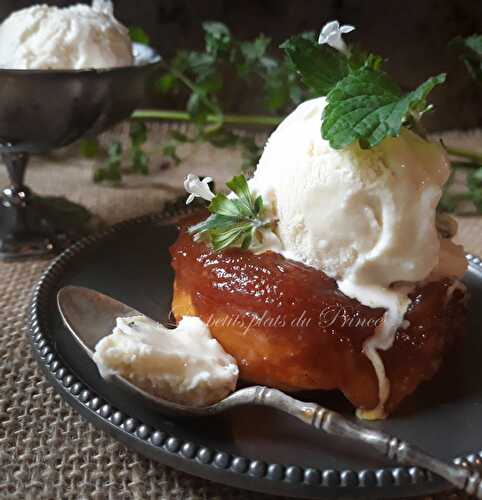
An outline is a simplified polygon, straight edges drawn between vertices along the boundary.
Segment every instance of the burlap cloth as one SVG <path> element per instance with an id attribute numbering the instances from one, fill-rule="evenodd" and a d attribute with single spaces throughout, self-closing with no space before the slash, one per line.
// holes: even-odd
<path id="1" fill-rule="evenodd" d="M 267 499 L 271 497 L 230 488 L 192 477 L 143 458 L 88 423 L 55 393 L 38 369 L 27 340 L 26 310 L 32 287 L 50 262 L 46 261 L 30 261 L 21 263 L 0 263 L 0 498 L 23 499 L 119 499 L 136 498 L 189 500 L 214 499 Z M 231 151 L 216 151 L 206 147 L 188 147 L 183 152 L 183 166 L 164 170 L 160 156 L 155 154 L 150 166 L 154 174 L 148 177 L 130 177 L 122 189 L 92 184 L 92 161 L 72 157 L 72 151 L 63 151 L 52 156 L 34 159 L 28 171 L 28 184 L 39 193 L 63 195 L 86 206 L 110 223 L 161 209 L 165 200 L 181 195 L 181 180 L 187 171 L 214 176 L 220 183 L 238 170 L 239 156 Z M 460 219 L 459 239 L 470 253 L 482 254 L 482 217 Z M 472 132 L 444 134 L 447 145 L 482 149 L 482 130 Z M 164 130 L 154 129 L 153 144 L 161 142 Z M 3 171 L 0 176 L 0 186 L 8 184 Z"/>

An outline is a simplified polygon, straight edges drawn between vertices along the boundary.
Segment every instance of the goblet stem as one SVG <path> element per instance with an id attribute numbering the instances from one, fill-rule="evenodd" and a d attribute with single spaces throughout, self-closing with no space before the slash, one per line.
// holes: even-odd
<path id="1" fill-rule="evenodd" d="M 4 239 L 8 240 L 20 237 L 27 232 L 26 208 L 31 198 L 31 191 L 24 183 L 25 173 L 29 158 L 29 155 L 22 153 L 2 153 L 2 159 L 6 166 L 10 182 L 10 186 L 4 189 L 2 193 L 2 205 L 6 208 L 11 215 L 11 226 L 9 232 Z"/>
<path id="2" fill-rule="evenodd" d="M 31 207 L 33 197 L 29 188 L 24 184 L 25 174 L 29 158 L 29 154 L 12 152 L 10 153 L 2 153 L 1 157 L 6 166 L 10 183 L 3 191 L 1 197 L 2 216 L 1 220 L 0 259 L 5 260 L 14 260 L 36 256 L 46 255 L 53 251 L 54 245 L 45 230 L 41 231 L 36 223 L 30 222 L 29 213 L 36 211 Z"/>
<path id="3" fill-rule="evenodd" d="M 0 260 L 16 260 L 49 256 L 64 249 L 74 241 L 95 229 L 96 222 L 85 208 L 61 197 L 41 197 L 32 192 L 24 183 L 25 173 L 29 158 L 29 154 L 14 152 L 5 152 L 0 155 L 7 168 L 10 184 L 1 194 L 0 205 Z"/>
<path id="4" fill-rule="evenodd" d="M 31 191 L 24 183 L 25 173 L 29 158 L 29 155 L 24 153 L 4 153 L 1 155 L 6 167 L 11 185 L 3 190 L 2 204 L 6 207 L 25 207 L 31 196 Z"/>

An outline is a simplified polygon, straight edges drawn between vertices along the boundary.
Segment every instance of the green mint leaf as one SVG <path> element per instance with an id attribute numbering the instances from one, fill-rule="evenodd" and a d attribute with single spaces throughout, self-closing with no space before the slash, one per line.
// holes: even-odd
<path id="1" fill-rule="evenodd" d="M 308 38 L 304 35 L 299 35 L 289 39 L 281 45 L 287 55 L 301 76 L 306 85 L 313 89 L 319 95 L 325 95 L 329 93 L 338 82 L 348 75 L 350 69 L 347 57 L 338 51 L 327 45 L 320 45 L 313 39 Z"/>
<path id="2" fill-rule="evenodd" d="M 381 56 L 374 54 L 368 54 L 363 64 L 363 66 L 370 68 L 374 70 L 380 70 L 383 63 L 383 59 Z"/>
<path id="3" fill-rule="evenodd" d="M 461 58 L 464 62 L 468 70 L 472 77 L 482 83 L 482 34 L 476 34 L 465 38 L 458 37 L 451 41 L 449 45 L 454 48 L 459 50 L 461 54 Z"/>
<path id="4" fill-rule="evenodd" d="M 195 235 L 201 234 L 207 236 L 216 251 L 232 246 L 240 247 L 246 249 L 251 245 L 255 232 L 266 224 L 260 217 L 263 205 L 261 195 L 254 199 L 245 177 L 241 175 L 231 179 L 227 185 L 236 196 L 229 198 L 225 195 L 219 193 L 215 195 L 208 208 L 211 214 L 208 218 L 193 226 L 188 229 L 189 233 Z"/>
<path id="5" fill-rule="evenodd" d="M 191 118 L 195 124 L 200 125 L 204 125 L 207 120 L 207 116 L 211 110 L 207 106 L 205 101 L 201 92 L 195 92 L 190 95 L 187 106 L 187 110 Z"/>
<path id="6" fill-rule="evenodd" d="M 231 35 L 229 30 L 225 24 L 218 22 L 208 21 L 201 24 L 205 32 L 205 36 L 206 52 L 216 57 L 226 55 L 229 51 L 231 44 Z"/>
<path id="7" fill-rule="evenodd" d="M 99 168 L 95 171 L 94 176 L 94 182 L 98 182 L 107 181 L 117 182 L 121 181 L 122 177 L 121 167 L 122 163 L 122 146 L 120 142 L 115 142 L 110 145 L 108 152 L 108 158 L 106 162 Z"/>
<path id="8" fill-rule="evenodd" d="M 180 50 L 176 52 L 176 53 L 173 59 L 170 61 L 169 66 L 177 72 L 182 73 L 189 69 L 189 61 L 190 53 L 184 50 Z"/>
<path id="9" fill-rule="evenodd" d="M 241 221 L 236 218 L 215 214 L 213 214 L 205 220 L 193 226 L 188 229 L 189 234 L 202 234 L 208 232 L 213 248 L 218 251 L 229 246 L 246 244 L 246 237 L 252 232 L 252 223 L 249 221 Z"/>
<path id="10" fill-rule="evenodd" d="M 218 93 L 223 87 L 224 79 L 222 74 L 212 72 L 208 74 L 207 73 L 197 79 L 196 82 L 198 89 L 202 90 L 205 94 L 209 94 Z"/>
<path id="11" fill-rule="evenodd" d="M 211 230 L 210 235 L 214 250 L 219 251 L 230 246 L 244 245 L 246 237 L 250 235 L 252 230 L 252 224 L 249 222 L 240 222 L 234 224 L 228 229 L 221 230 L 217 229 Z"/>
<path id="12" fill-rule="evenodd" d="M 120 142 L 115 142 L 110 145 L 110 146 L 108 150 L 108 154 L 109 158 L 108 161 L 114 163 L 120 163 L 120 162 L 122 158 L 122 154 L 123 150 L 122 145 Z"/>
<path id="13" fill-rule="evenodd" d="M 350 55 L 348 60 L 351 70 L 356 70 L 362 67 L 368 67 L 375 70 L 380 70 L 383 63 L 383 59 L 381 56 L 368 52 L 361 48 L 355 45 L 350 47 Z"/>
<path id="14" fill-rule="evenodd" d="M 167 94 L 172 91 L 173 91 L 176 86 L 176 79 L 174 75 L 170 73 L 166 73 L 166 74 L 159 78 L 156 85 L 158 91 L 162 94 Z"/>
<path id="15" fill-rule="evenodd" d="M 232 199 L 230 199 L 225 195 L 219 192 L 212 200 L 208 208 L 211 213 L 215 213 L 217 214 L 235 218 L 240 215 L 239 208 Z"/>
<path id="16" fill-rule="evenodd" d="M 147 142 L 148 133 L 146 125 L 143 121 L 133 121 L 130 125 L 129 133 L 131 141 L 131 149 L 130 154 L 131 168 L 132 172 L 148 175 L 149 171 L 148 166 L 149 160 L 146 154 L 142 149 L 142 145 Z"/>
<path id="17" fill-rule="evenodd" d="M 422 112 L 426 107 L 426 97 L 433 88 L 445 81 L 445 75 L 441 74 L 429 79 L 412 92 L 403 97 L 398 86 L 384 73 L 365 66 L 350 73 L 346 77 L 339 81 L 327 96 L 328 102 L 323 115 L 322 132 L 323 138 L 329 141 L 331 146 L 336 149 L 340 149 L 358 141 L 363 148 L 370 148 L 376 146 L 386 137 L 399 135 L 401 127 L 410 113 L 416 115 Z"/>
<path id="18" fill-rule="evenodd" d="M 251 229 L 244 237 L 243 241 L 242 239 L 241 248 L 243 250 L 248 250 L 251 245 L 252 241 L 252 236 L 253 232 Z"/>
<path id="19" fill-rule="evenodd" d="M 259 63 L 262 68 L 267 72 L 268 76 L 272 76 L 273 72 L 274 71 L 280 68 L 280 62 L 275 59 L 271 57 L 265 56 L 260 58 Z"/>
<path id="20" fill-rule="evenodd" d="M 248 184 L 244 175 L 234 176 L 229 182 L 225 183 L 231 190 L 231 191 L 235 193 L 239 199 L 245 206 L 250 212 L 254 212 L 254 202 L 249 189 Z"/>
<path id="21" fill-rule="evenodd" d="M 190 71 L 192 71 L 198 78 L 202 78 L 214 73 L 215 69 L 216 57 L 211 54 L 192 51 L 187 54 L 187 59 L 186 61 Z"/>
<path id="22" fill-rule="evenodd" d="M 133 148 L 134 147 L 139 147 L 147 142 L 147 138 L 148 134 L 146 124 L 142 121 L 133 121 L 130 125 L 129 133 Z"/>
<path id="23" fill-rule="evenodd" d="M 132 42 L 141 44 L 145 45 L 149 45 L 150 43 L 150 38 L 148 34 L 140 27 L 136 26 L 133 26 L 129 28 L 129 35 Z"/>
<path id="24" fill-rule="evenodd" d="M 264 90 L 265 95 L 264 102 L 265 105 L 268 110 L 274 112 L 279 110 L 286 106 L 287 103 L 290 99 L 290 90 L 283 80 L 276 78 L 274 74 L 272 78 L 267 79 L 265 83 Z"/>
<path id="25" fill-rule="evenodd" d="M 250 64 L 261 59 L 266 53 L 267 49 L 271 43 L 271 39 L 262 34 L 253 41 L 251 42 L 241 42 L 240 47 L 241 52 L 247 62 Z"/>
<path id="26" fill-rule="evenodd" d="M 239 199 L 234 199 L 232 200 L 236 207 L 238 211 L 238 218 L 243 219 L 243 218 L 250 219 L 254 217 L 252 207 L 247 206 L 246 203 L 238 198 Z"/>
<path id="27" fill-rule="evenodd" d="M 261 212 L 263 208 L 263 200 L 262 196 L 258 196 L 255 201 L 254 207 L 254 211 L 256 215 L 259 215 Z"/>
<path id="28" fill-rule="evenodd" d="M 217 214 L 211 214 L 208 218 L 188 228 L 188 232 L 191 234 L 199 234 L 216 228 L 223 229 L 228 229 L 232 226 L 234 219 L 233 218 Z"/>
<path id="29" fill-rule="evenodd" d="M 303 92 L 300 86 L 296 85 L 292 85 L 289 89 L 289 97 L 292 102 L 296 105 L 300 104 L 303 98 Z"/>
<path id="30" fill-rule="evenodd" d="M 131 153 L 131 167 L 133 172 L 139 173 L 143 175 L 149 175 L 149 170 L 148 166 L 149 164 L 149 160 L 146 154 L 140 149 L 133 149 Z"/>

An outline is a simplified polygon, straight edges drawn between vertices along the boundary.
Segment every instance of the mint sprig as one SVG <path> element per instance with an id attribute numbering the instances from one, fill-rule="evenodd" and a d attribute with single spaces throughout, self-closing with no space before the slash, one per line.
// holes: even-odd
<path id="1" fill-rule="evenodd" d="M 466 161 L 451 161 L 452 170 L 450 176 L 444 187 L 444 191 L 438 207 L 438 211 L 445 212 L 454 213 L 458 215 L 476 215 L 482 213 L 482 163 L 478 163 Z M 465 189 L 460 189 L 460 185 L 454 189 L 453 187 L 456 176 L 459 182 L 465 182 Z"/>
<path id="2" fill-rule="evenodd" d="M 436 86 L 445 81 L 445 74 L 430 78 L 413 91 L 404 95 L 399 87 L 386 73 L 381 70 L 382 58 L 376 55 L 362 52 L 358 50 L 342 53 L 326 45 L 318 45 L 314 39 L 303 36 L 297 36 L 288 40 L 282 46 L 306 84 L 320 96 L 326 96 L 328 103 L 323 113 L 321 132 L 324 139 L 328 140 L 333 148 L 340 149 L 358 141 L 362 148 L 371 148 L 377 145 L 386 137 L 399 135 L 401 127 L 410 120 L 416 122 L 428 108 L 426 99 L 429 92 Z"/>
<path id="3" fill-rule="evenodd" d="M 258 230 L 267 225 L 266 221 L 262 219 L 263 201 L 262 196 L 254 197 L 250 191 L 244 174 L 234 177 L 226 184 L 235 196 L 229 197 L 221 193 L 216 194 L 208 207 L 211 214 L 207 219 L 189 228 L 189 234 L 207 237 L 216 252 L 231 246 L 237 246 L 243 249 L 249 248 Z"/>
<path id="4" fill-rule="evenodd" d="M 131 145 L 130 158 L 132 171 L 146 176 L 149 172 L 149 158 L 143 148 L 148 139 L 148 134 L 146 124 L 141 121 L 137 122 L 132 122 L 130 126 L 129 134 L 131 141 Z"/>
<path id="5" fill-rule="evenodd" d="M 328 103 L 324 111 L 322 127 L 322 137 L 329 141 L 331 146 L 336 149 L 341 149 L 357 141 L 362 148 L 371 148 L 375 146 L 388 136 L 399 136 L 402 125 L 406 122 L 409 115 L 416 119 L 422 113 L 427 109 L 426 97 L 433 88 L 445 81 L 445 74 L 430 78 L 415 90 L 404 96 L 397 84 L 391 80 L 387 74 L 381 71 L 363 67 L 350 73 L 344 78 L 338 82 L 328 95 Z"/>
<path id="6" fill-rule="evenodd" d="M 280 46 L 285 52 L 290 59 L 301 76 L 304 83 L 319 95 L 326 95 L 341 80 L 348 75 L 350 69 L 347 56 L 327 45 L 318 45 L 315 40 L 306 35 L 302 34 L 289 39 Z"/>
<path id="7" fill-rule="evenodd" d="M 122 177 L 121 167 L 122 163 L 123 148 L 121 142 L 113 142 L 108 149 L 108 157 L 101 167 L 96 170 L 94 174 L 94 182 L 110 181 L 116 183 L 120 182 Z"/>

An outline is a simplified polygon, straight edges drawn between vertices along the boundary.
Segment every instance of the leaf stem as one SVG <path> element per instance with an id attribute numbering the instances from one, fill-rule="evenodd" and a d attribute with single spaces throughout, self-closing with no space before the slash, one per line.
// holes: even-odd
<path id="1" fill-rule="evenodd" d="M 446 150 L 450 155 L 468 159 L 474 162 L 478 163 L 482 163 L 482 154 L 464 149 L 445 146 Z"/>
<path id="2" fill-rule="evenodd" d="M 184 121 L 191 121 L 190 113 L 172 110 L 142 109 L 134 112 L 130 119 L 135 120 Z M 247 115 L 230 114 L 226 115 L 223 115 L 223 124 L 242 125 L 275 126 L 282 122 L 282 117 L 263 115 Z M 219 123 L 219 115 L 211 114 L 207 116 L 207 122 L 212 123 Z"/>
<path id="3" fill-rule="evenodd" d="M 188 78 L 185 74 L 170 66 L 168 66 L 169 70 L 172 74 L 188 87 L 192 92 L 198 94 L 209 110 L 214 113 L 219 115 L 222 114 L 215 104 L 209 99 L 206 96 L 201 89 L 197 86 L 195 82 Z"/>

